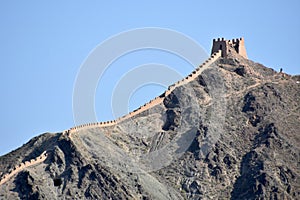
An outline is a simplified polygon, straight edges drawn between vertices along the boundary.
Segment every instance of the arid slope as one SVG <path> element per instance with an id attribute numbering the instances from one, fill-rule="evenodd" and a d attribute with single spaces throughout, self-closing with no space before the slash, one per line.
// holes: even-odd
<path id="1" fill-rule="evenodd" d="M 46 133 L 34 138 L 18 149 L 0 158 L 0 174 L 2 178 L 17 165 L 35 158 L 45 151 L 47 152 L 46 160 L 25 168 L 0 185 L 0 199 L 174 199 L 297 199 L 300 195 L 300 168 L 299 164 L 300 124 L 300 77 L 279 73 L 233 53 L 226 58 L 220 58 L 194 80 L 185 85 L 176 88 L 171 94 L 167 95 L 162 103 L 133 117 L 113 126 L 81 130 L 72 134 L 54 133 Z"/>

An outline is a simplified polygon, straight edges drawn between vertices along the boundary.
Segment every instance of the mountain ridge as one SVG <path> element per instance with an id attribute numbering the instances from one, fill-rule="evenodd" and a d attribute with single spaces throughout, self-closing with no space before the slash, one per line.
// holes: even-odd
<path id="1" fill-rule="evenodd" d="M 0 183 L 0 197 L 8 199 L 60 199 L 64 198 L 97 199 L 202 199 L 211 198 L 220 199 L 295 199 L 300 194 L 299 187 L 299 131 L 300 110 L 299 106 L 300 96 L 299 77 L 278 73 L 271 69 L 249 60 L 239 54 L 234 47 L 228 46 L 226 57 L 220 57 L 194 78 L 184 85 L 180 85 L 165 96 L 162 102 L 116 124 L 108 127 L 91 126 L 86 129 L 76 129 L 72 132 L 65 131 L 53 134 L 47 133 L 36 137 L 15 151 L 0 157 L 1 178 L 15 166 L 40 156 L 46 150 L 47 155 L 45 160 L 20 171 L 8 180 Z"/>

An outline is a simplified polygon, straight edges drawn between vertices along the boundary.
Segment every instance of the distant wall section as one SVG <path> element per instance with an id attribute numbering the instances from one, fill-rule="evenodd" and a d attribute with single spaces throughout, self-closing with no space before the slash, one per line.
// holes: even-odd
<path id="1" fill-rule="evenodd" d="M 157 97 L 130 113 L 115 120 L 104 122 L 98 122 L 85 124 L 73 127 L 68 130 L 64 130 L 63 134 L 69 134 L 80 130 L 92 128 L 103 127 L 113 126 L 140 113 L 141 113 L 163 102 L 164 98 L 170 94 L 175 88 L 185 84 L 193 80 L 201 74 L 203 70 L 207 68 L 214 62 L 223 55 L 221 50 L 218 50 L 212 54 L 207 60 L 193 71 L 193 72 L 183 79 L 170 86 L 169 87 L 161 96 Z"/>
<path id="2" fill-rule="evenodd" d="M 4 184 L 7 181 L 13 176 L 24 169 L 30 166 L 37 164 L 46 160 L 47 156 L 47 154 L 45 150 L 42 154 L 34 159 L 32 159 L 29 161 L 25 161 L 25 162 L 15 166 L 9 173 L 3 175 L 0 179 L 0 185 Z"/>

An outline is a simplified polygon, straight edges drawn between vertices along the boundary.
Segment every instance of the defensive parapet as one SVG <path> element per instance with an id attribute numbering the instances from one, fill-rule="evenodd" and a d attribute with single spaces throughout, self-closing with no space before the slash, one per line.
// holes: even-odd
<path id="1" fill-rule="evenodd" d="M 247 58 L 246 47 L 245 49 L 244 39 L 242 38 L 234 39 L 230 40 L 226 40 L 223 38 L 213 39 L 213 44 L 211 54 L 212 54 L 220 50 L 222 51 L 222 57 L 227 57 L 228 53 L 229 53 L 230 49 L 234 49 L 237 53 L 246 58 Z"/>
<path id="2" fill-rule="evenodd" d="M 113 120 L 109 121 L 103 122 L 98 122 L 85 124 L 79 125 L 71 128 L 67 131 L 62 132 L 64 133 L 70 133 L 89 128 L 102 127 L 112 126 L 116 124 L 117 122 L 117 120 Z"/>
<path id="3" fill-rule="evenodd" d="M 132 117 L 149 109 L 154 106 L 159 104 L 163 102 L 164 98 L 162 97 L 156 97 L 156 98 L 152 100 L 135 110 L 136 111 L 131 112 L 128 114 L 118 119 L 117 122 L 120 122 L 127 119 Z"/>
<path id="4" fill-rule="evenodd" d="M 90 123 L 77 126 L 74 127 L 69 129 L 68 131 L 64 131 L 63 133 L 72 133 L 80 130 L 92 128 L 112 126 L 118 124 L 120 122 L 132 117 L 149 109 L 163 102 L 164 98 L 170 94 L 175 88 L 185 84 L 193 80 L 200 75 L 202 71 L 208 67 L 219 58 L 220 58 L 222 54 L 222 50 L 215 51 L 208 59 L 185 78 L 170 86 L 169 87 L 164 93 L 164 95 L 159 96 L 140 107 L 134 111 L 129 113 L 126 115 L 117 119 L 112 121 L 102 122 Z"/>
<path id="5" fill-rule="evenodd" d="M 222 53 L 221 50 L 217 50 L 219 51 L 213 53 L 206 61 L 193 71 L 193 72 L 183 79 L 174 84 L 169 87 L 165 94 L 166 94 L 165 96 L 169 95 L 175 88 L 188 83 L 189 82 L 190 82 L 200 75 L 204 69 L 206 69 L 208 67 L 219 58 L 220 58 Z"/>
<path id="6" fill-rule="evenodd" d="M 116 122 L 117 123 L 124 120 L 134 116 L 150 108 L 163 102 L 165 96 L 169 95 L 175 88 L 185 84 L 193 80 L 201 74 L 201 72 L 209 66 L 219 58 L 221 57 L 221 51 L 219 50 L 211 55 L 204 63 L 197 68 L 190 74 L 185 78 L 170 86 L 169 86 L 168 90 L 165 91 L 164 95 L 157 97 L 153 100 L 152 100 L 148 103 L 147 103 L 136 110 L 135 111 L 128 114 L 123 117 L 119 118 Z"/>
<path id="7" fill-rule="evenodd" d="M 13 176 L 24 169 L 30 166 L 37 164 L 46 160 L 47 156 L 47 154 L 45 150 L 43 153 L 34 159 L 32 159 L 29 161 L 25 161 L 25 162 L 15 166 L 13 169 L 11 169 L 9 173 L 3 175 L 0 179 L 0 185 L 4 184 L 7 181 Z"/>

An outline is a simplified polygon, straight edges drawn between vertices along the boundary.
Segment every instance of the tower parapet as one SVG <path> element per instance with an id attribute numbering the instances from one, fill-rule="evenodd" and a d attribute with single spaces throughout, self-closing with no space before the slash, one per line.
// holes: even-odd
<path id="1" fill-rule="evenodd" d="M 228 54 L 231 49 L 234 49 L 236 52 L 237 53 L 246 58 L 247 58 L 247 56 L 246 49 L 244 43 L 244 38 L 240 38 L 229 40 L 227 40 L 223 38 L 213 39 L 213 44 L 211 54 L 212 54 L 220 50 L 222 51 L 222 57 L 227 57 Z"/>

